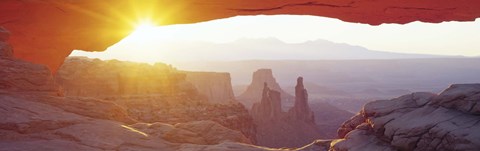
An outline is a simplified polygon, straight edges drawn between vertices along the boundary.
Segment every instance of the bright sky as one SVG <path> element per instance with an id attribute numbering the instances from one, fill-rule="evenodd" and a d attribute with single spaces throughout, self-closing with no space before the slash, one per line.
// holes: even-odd
<path id="1" fill-rule="evenodd" d="M 372 26 L 364 24 L 350 23 L 330 18 L 311 16 L 279 15 L 273 16 L 242 16 L 194 24 L 159 26 L 154 27 L 152 26 L 144 25 L 132 34 L 103 52 L 97 53 L 90 53 L 79 51 L 74 51 L 70 56 L 86 56 L 104 59 L 115 59 L 135 61 L 156 59 L 155 56 L 163 55 L 159 45 L 172 41 L 202 41 L 218 43 L 230 42 L 240 38 L 267 38 L 271 37 L 276 38 L 288 43 L 299 43 L 311 40 L 322 39 L 334 42 L 361 46 L 373 50 L 409 53 L 474 56 L 480 56 L 480 18 L 473 22 L 447 22 L 436 24 L 415 22 L 404 25 L 390 24 L 385 24 L 378 26 Z"/>

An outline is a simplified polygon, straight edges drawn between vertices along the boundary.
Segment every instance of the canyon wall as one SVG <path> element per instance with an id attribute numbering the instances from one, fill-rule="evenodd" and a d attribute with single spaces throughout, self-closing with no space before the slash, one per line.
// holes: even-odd
<path id="1" fill-rule="evenodd" d="M 185 80 L 190 83 L 193 84 L 200 94 L 206 96 L 209 102 L 218 103 L 226 103 L 231 101 L 235 101 L 231 82 L 230 73 L 204 72 L 195 72 L 185 71 L 186 76 Z"/>
<path id="2" fill-rule="evenodd" d="M 280 93 L 281 100 L 283 101 L 284 105 L 288 103 L 292 103 L 294 97 L 291 95 L 282 90 L 280 86 L 276 81 L 274 77 L 271 69 L 259 69 L 253 73 L 252 79 L 251 83 L 244 92 L 237 97 L 237 99 L 249 109 L 251 108 L 254 103 L 259 102 L 262 98 L 262 94 L 264 87 L 265 82 L 269 87 L 271 89 L 276 91 Z"/>
<path id="3" fill-rule="evenodd" d="M 129 116 L 138 121 L 151 123 L 160 122 L 171 124 L 207 120 L 216 122 L 228 128 L 239 131 L 249 139 L 252 144 L 256 142 L 255 134 L 256 130 L 252 119 L 245 107 L 232 99 L 233 93 L 231 89 L 230 78 L 228 74 L 224 73 L 211 73 L 180 71 L 168 65 L 159 63 L 152 65 L 147 64 L 113 60 L 104 61 L 102 60 L 83 57 L 68 57 L 56 74 L 56 79 L 63 90 L 65 95 L 69 97 L 91 97 L 113 102 L 118 105 L 127 109 L 126 111 Z"/>
<path id="4" fill-rule="evenodd" d="M 67 96 L 82 96 L 103 97 L 125 95 L 168 95 L 179 92 L 184 93 L 190 93 L 187 95 L 195 96 L 197 92 L 189 83 L 185 81 L 185 74 L 181 73 L 172 67 L 165 64 L 157 63 L 153 65 L 142 63 L 127 62 L 115 60 L 104 61 L 97 59 L 92 59 L 85 57 L 68 57 L 55 76 L 57 83 L 62 86 L 63 90 Z"/>

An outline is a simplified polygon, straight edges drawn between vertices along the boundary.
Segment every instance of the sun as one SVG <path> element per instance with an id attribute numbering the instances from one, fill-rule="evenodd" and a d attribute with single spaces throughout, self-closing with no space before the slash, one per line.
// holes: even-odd
<path id="1" fill-rule="evenodd" d="M 150 31 L 156 27 L 157 25 L 150 20 L 143 20 L 139 22 L 135 25 L 135 29 L 134 32 L 146 32 Z"/>

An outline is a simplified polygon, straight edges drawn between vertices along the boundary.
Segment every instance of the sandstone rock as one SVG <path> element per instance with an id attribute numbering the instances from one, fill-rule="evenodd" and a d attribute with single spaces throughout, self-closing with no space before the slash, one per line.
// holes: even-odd
<path id="1" fill-rule="evenodd" d="M 3 68 L 0 71 L 0 91 L 4 91 L 24 93 L 27 92 L 44 93 L 48 93 L 54 95 L 58 95 L 59 92 L 57 86 L 56 86 L 50 71 L 46 66 L 31 63 L 20 60 L 13 58 L 13 55 L 10 46 L 6 43 L 0 41 L 0 68 Z"/>
<path id="2" fill-rule="evenodd" d="M 198 134 L 199 136 L 205 140 L 205 145 L 218 144 L 224 141 L 240 142 L 241 143 L 251 144 L 250 140 L 248 139 L 241 133 L 240 132 L 231 130 L 215 122 L 211 121 L 193 121 L 195 122 L 181 123 L 174 125 L 174 127 L 180 129 Z M 182 137 L 181 134 L 177 134 L 174 129 L 166 134 L 167 140 L 170 140 L 167 138 L 178 137 Z M 176 139 L 181 141 L 185 139 L 181 138 Z"/>
<path id="3" fill-rule="evenodd" d="M 468 113 L 476 115 L 480 115 L 480 84 L 454 84 L 441 93 L 439 97 L 433 101 L 433 103 L 438 104 L 444 107 L 454 109 Z"/>
<path id="4" fill-rule="evenodd" d="M 158 63 L 151 65 L 144 63 L 138 63 L 114 60 L 104 61 L 97 59 L 92 59 L 84 57 L 68 57 L 58 71 L 56 75 L 56 81 L 62 86 L 66 96 L 80 96 L 101 97 L 118 96 L 141 95 L 175 95 L 181 93 L 185 93 L 193 97 L 197 96 L 197 92 L 193 86 L 185 81 L 185 74 L 181 73 L 169 65 Z"/>
<path id="5" fill-rule="evenodd" d="M 347 134 L 348 133 L 356 128 L 356 127 L 365 122 L 366 119 L 360 114 L 357 114 L 350 119 L 344 122 L 338 130 L 338 137 L 340 138 L 344 138 Z"/>
<path id="6" fill-rule="evenodd" d="M 252 80 L 251 84 L 247 87 L 246 91 L 239 95 L 237 98 L 240 101 L 248 108 L 250 109 L 254 103 L 258 102 L 261 100 L 262 96 L 262 92 L 264 85 L 266 82 L 270 89 L 274 90 L 280 93 L 282 102 L 284 103 L 289 102 L 293 100 L 293 96 L 292 96 L 281 89 L 281 88 L 273 76 L 272 71 L 271 69 L 259 69 L 253 73 Z"/>
<path id="7" fill-rule="evenodd" d="M 167 151 L 180 150 L 267 150 L 267 148 L 257 147 L 243 143 L 250 143 L 248 139 L 239 132 L 224 127 L 215 122 L 209 121 L 201 121 L 177 124 L 174 126 L 162 123 L 126 125 L 123 123 L 106 119 L 99 119 L 99 117 L 90 115 L 88 117 L 70 112 L 43 102 L 36 97 L 47 97 L 50 99 L 60 99 L 55 97 L 33 94 L 29 97 L 12 93 L 0 93 L 0 146 L 0 150 L 163 150 Z M 182 142 L 189 141 L 205 145 L 183 144 Z M 102 104 L 102 102 L 96 101 L 91 101 L 90 103 L 97 103 Z M 64 101 L 69 101 L 67 97 Z M 77 110 L 71 110 L 77 112 Z"/>
<path id="8" fill-rule="evenodd" d="M 480 119 L 474 110 L 470 110 L 476 106 L 475 102 L 480 100 L 477 93 L 480 92 L 480 88 L 479 84 L 469 84 L 467 85 L 453 85 L 449 88 L 438 95 L 429 93 L 415 93 L 390 100 L 380 100 L 371 102 L 365 105 L 363 110 L 356 116 L 345 123 L 339 131 L 339 134 L 343 139 L 338 140 L 333 143 L 333 150 L 364 150 L 364 148 L 357 148 L 363 144 L 372 149 L 399 150 L 477 150 L 480 146 Z"/>
<path id="9" fill-rule="evenodd" d="M 192 83 L 196 88 L 200 94 L 206 96 L 210 102 L 217 103 L 227 103 L 230 101 L 234 101 L 234 96 L 232 87 L 231 82 L 230 74 L 228 73 L 203 72 L 186 72 L 186 81 Z"/>
<path id="10" fill-rule="evenodd" d="M 40 102 L 63 109 L 63 110 L 80 115 L 97 119 L 102 119 L 116 121 L 128 124 L 136 123 L 137 121 L 130 117 L 125 109 L 116 104 L 112 102 L 107 101 L 93 98 L 71 97 L 63 97 L 41 96 L 34 96 L 27 99 Z"/>
<path id="11" fill-rule="evenodd" d="M 117 110 L 109 114 L 103 114 L 94 112 L 90 114 L 85 114 L 87 110 L 77 110 L 71 112 L 80 113 L 89 117 L 95 113 L 96 118 L 103 118 L 130 123 L 130 117 L 137 121 L 149 123 L 162 122 L 171 124 L 191 122 L 192 121 L 211 120 L 231 129 L 239 131 L 254 143 L 256 130 L 252 119 L 245 107 L 237 102 L 220 99 L 222 103 L 220 104 L 209 101 L 196 90 L 195 86 L 199 86 L 202 90 L 215 91 L 212 95 L 216 95 L 220 92 L 224 93 L 232 92 L 229 90 L 219 90 L 231 88 L 228 75 L 221 73 L 203 73 L 179 71 L 170 66 L 162 64 L 157 64 L 153 66 L 145 64 L 111 60 L 105 61 L 83 57 L 69 57 L 65 62 L 57 73 L 56 78 L 65 91 L 65 95 L 69 97 L 76 97 L 67 100 L 76 100 L 79 97 L 93 97 L 107 100 L 112 104 L 98 102 L 98 108 L 111 109 Z M 85 99 L 87 107 L 92 102 L 99 101 L 94 99 Z M 126 111 L 127 117 L 117 108 L 116 104 Z M 186 75 L 190 74 L 190 81 L 196 81 L 194 85 L 188 82 Z M 75 106 L 81 104 L 74 101 L 69 101 Z M 211 78 L 222 78 L 218 83 Z"/>
<path id="12" fill-rule="evenodd" d="M 176 150 L 179 151 L 287 151 L 287 149 L 280 149 L 263 147 L 240 143 L 230 142 L 227 142 L 229 141 L 214 145 L 203 145 L 187 144 L 183 144 Z"/>
<path id="13" fill-rule="evenodd" d="M 232 130 L 225 127 L 215 122 L 211 121 L 195 121 L 191 122 L 185 123 L 180 123 L 173 125 L 162 123 L 154 123 L 150 124 L 144 123 L 139 123 L 131 125 L 131 127 L 139 130 L 149 135 L 164 139 L 170 142 L 179 143 L 188 143 L 202 145 L 210 145 L 219 144 L 226 141 L 237 142 L 242 143 L 251 144 L 250 140 L 238 131 Z"/>
<path id="14" fill-rule="evenodd" d="M 302 151 L 328 151 L 330 149 L 330 145 L 332 141 L 333 140 L 315 140 L 315 141 L 311 143 L 304 146 L 304 147 L 298 148 L 295 150 Z"/>
<path id="15" fill-rule="evenodd" d="M 54 71 L 61 65 L 65 57 L 69 55 L 72 50 L 76 49 L 93 51 L 104 50 L 127 36 L 133 29 L 129 26 L 121 23 L 113 24 L 109 18 L 117 19 L 121 16 L 130 19 L 136 19 L 135 12 L 149 8 L 155 8 L 163 11 L 152 11 L 153 20 L 161 20 L 161 25 L 192 23 L 243 15 L 275 15 L 280 14 L 303 15 L 315 15 L 336 18 L 340 20 L 356 23 L 366 23 L 376 25 L 384 23 L 395 23 L 404 24 L 415 21 L 437 23 L 445 21 L 473 21 L 480 16 L 480 12 L 477 7 L 480 3 L 479 1 L 440 1 L 436 0 L 414 1 L 371 1 L 367 0 L 305 1 L 292 0 L 272 1 L 244 0 L 237 0 L 226 2 L 222 0 L 214 0 L 200 3 L 194 0 L 178 0 L 173 3 L 169 0 L 158 0 L 154 3 L 138 3 L 132 7 L 130 0 L 98 0 L 64 1 L 60 3 L 56 0 L 29 1 L 4 0 L 0 2 L 0 23 L 13 33 L 11 40 L 13 45 L 19 53 L 20 57 L 29 61 L 46 64 Z M 173 19 L 164 20 L 160 18 L 168 18 L 171 14 L 163 12 L 173 12 L 180 8 L 190 11 L 184 11 Z M 84 11 L 102 14 L 103 18 L 99 19 L 97 15 L 87 15 Z M 117 13 L 111 12 L 110 10 L 123 10 Z M 103 4 L 107 4 L 110 9 L 106 9 Z M 91 35 L 102 35 L 94 38 Z M 77 11 L 81 7 L 83 11 Z"/>
<path id="16" fill-rule="evenodd" d="M 253 106 L 251 113 L 255 123 L 257 126 L 257 144 L 260 145 L 270 147 L 300 147 L 322 137 L 322 136 L 313 118 L 313 113 L 307 105 L 302 106 L 298 105 L 290 109 L 290 112 L 283 112 L 281 109 L 280 92 L 274 90 L 269 88 L 267 83 L 265 83 L 263 88 L 261 101 Z M 302 103 L 308 103 L 306 97 L 306 90 L 302 89 L 305 93 L 298 93 L 299 95 L 303 95 L 303 97 L 298 97 Z M 300 111 L 295 113 L 295 107 L 299 108 L 306 107 L 307 112 Z"/>
<path id="17" fill-rule="evenodd" d="M 256 118 L 258 120 L 267 120 L 280 119 L 283 115 L 281 107 L 281 101 L 280 92 L 274 90 L 270 90 L 266 82 L 263 89 L 262 96 L 262 97 L 260 102 L 254 104 L 251 111 L 252 117 Z"/>
<path id="18" fill-rule="evenodd" d="M 307 91 L 304 87 L 303 82 L 303 78 L 298 76 L 297 80 L 297 84 L 295 88 L 295 103 L 293 108 L 289 109 L 288 113 L 290 117 L 294 119 L 311 123 L 315 123 L 314 119 L 314 115 L 309 106 L 308 101 L 308 95 Z"/>

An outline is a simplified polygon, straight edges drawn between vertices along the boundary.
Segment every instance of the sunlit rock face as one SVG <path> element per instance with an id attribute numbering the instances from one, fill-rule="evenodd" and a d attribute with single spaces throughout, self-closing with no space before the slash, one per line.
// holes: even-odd
<path id="1" fill-rule="evenodd" d="M 270 89 L 277 91 L 280 95 L 280 99 L 282 100 L 284 104 L 286 103 L 290 103 L 293 99 L 294 97 L 282 90 L 280 86 L 276 81 L 276 80 L 273 76 L 272 70 L 270 69 L 259 69 L 253 73 L 252 80 L 251 84 L 247 87 L 246 91 L 241 94 L 237 97 L 238 100 L 248 108 L 251 108 L 254 103 L 259 102 L 262 98 L 262 93 L 264 89 L 264 84 L 266 83 Z"/>
<path id="2" fill-rule="evenodd" d="M 438 95 L 430 93 L 416 93 L 389 100 L 380 100 L 371 102 L 365 105 L 363 109 L 360 113 L 344 123 L 342 127 L 338 130 L 338 135 L 343 138 L 334 142 L 332 148 L 335 150 L 434 150 L 478 150 L 480 147 L 480 118 L 478 112 L 478 103 L 480 100 L 480 84 L 455 84 L 448 88 Z"/>
<path id="3" fill-rule="evenodd" d="M 301 147 L 315 140 L 323 137 L 320 131 L 315 123 L 313 113 L 308 106 L 308 101 L 306 91 L 303 87 L 303 81 L 299 80 L 298 86 L 303 92 L 296 93 L 302 96 L 295 96 L 298 98 L 297 102 L 307 103 L 304 105 L 297 105 L 291 108 L 289 112 L 283 112 L 281 109 L 282 104 L 280 94 L 279 92 L 269 88 L 267 83 L 265 81 L 260 102 L 254 104 L 251 111 L 252 116 L 257 127 L 257 144 L 260 145 L 270 147 Z M 300 111 L 300 109 L 304 109 L 307 111 Z"/>
<path id="4" fill-rule="evenodd" d="M 464 0 L 448 1 L 427 0 L 423 1 L 399 1 L 391 0 L 377 1 L 355 0 L 339 0 L 335 1 L 325 0 L 310 1 L 300 0 L 267 1 L 247 0 L 232 0 L 227 2 L 220 0 L 203 1 L 187 0 L 177 0 L 173 2 L 168 0 L 149 0 L 140 2 L 128 0 L 89 0 L 75 1 L 39 0 L 24 1 L 12 0 L 1 0 L 0 5 L 0 25 L 4 26 L 12 32 L 12 44 L 17 50 L 16 56 L 26 60 L 47 65 L 54 71 L 58 69 L 65 57 L 69 55 L 72 50 L 77 49 L 92 51 L 102 51 L 127 35 L 133 30 L 132 23 L 147 17 L 164 24 L 192 23 L 241 15 L 257 15 L 264 14 L 268 15 L 281 14 L 308 15 L 322 16 L 340 19 L 344 21 L 364 23 L 376 25 L 383 23 L 398 23 L 403 24 L 414 21 L 432 22 L 453 21 L 471 21 L 480 16 L 479 1 Z"/>
<path id="5" fill-rule="evenodd" d="M 231 101 L 235 101 L 234 95 L 233 93 L 230 75 L 229 73 L 204 72 L 189 72 L 185 72 L 186 76 L 186 81 L 194 85 L 197 90 L 198 90 L 200 94 L 206 96 L 209 102 L 218 103 L 227 103 Z"/>
<path id="6" fill-rule="evenodd" d="M 175 93 L 185 93 L 193 97 L 197 95 L 195 89 L 187 82 L 185 82 L 185 74 L 181 73 L 172 67 L 165 64 L 158 63 L 154 65 L 143 63 L 126 62 L 115 60 L 104 61 L 97 59 L 92 59 L 84 57 L 68 57 L 55 76 L 60 86 L 61 85 L 66 96 L 84 96 L 99 97 L 118 96 L 141 95 L 172 95 Z"/>
<path id="7" fill-rule="evenodd" d="M 56 79 L 63 90 L 65 95 L 69 97 L 92 97 L 112 102 L 126 109 L 127 114 L 137 121 L 150 123 L 159 122 L 172 124 L 206 120 L 210 120 L 218 123 L 226 127 L 240 132 L 254 144 L 256 131 L 252 118 L 243 105 L 232 99 L 233 94 L 230 82 L 230 78 L 228 74 L 220 73 L 204 73 L 184 71 L 179 71 L 172 67 L 165 64 L 158 63 L 154 65 L 147 64 L 113 60 L 107 61 L 82 57 L 68 57 L 56 75 Z"/>

